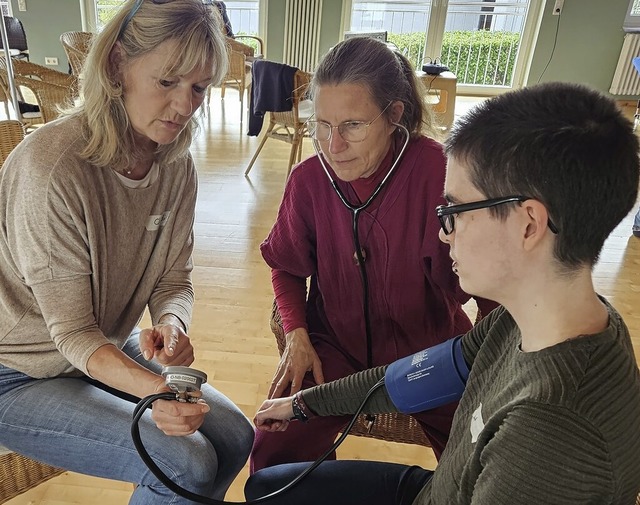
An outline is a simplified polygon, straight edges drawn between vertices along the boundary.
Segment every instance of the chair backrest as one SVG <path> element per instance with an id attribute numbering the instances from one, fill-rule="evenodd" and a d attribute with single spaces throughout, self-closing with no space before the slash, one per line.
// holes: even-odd
<path id="1" fill-rule="evenodd" d="M 240 51 L 236 49 L 237 45 L 244 45 L 242 44 L 236 43 L 236 45 L 228 45 L 227 48 L 229 63 L 228 69 L 224 81 L 228 81 L 232 80 L 238 82 L 243 80 L 248 70 L 246 65 L 247 57 L 246 52 L 241 50 Z M 252 50 L 252 48 L 248 46 L 245 47 Z"/>
<path id="2" fill-rule="evenodd" d="M 4 16 L 5 26 L 6 26 L 8 43 L 11 49 L 16 49 L 20 51 L 24 51 L 28 50 L 26 35 L 21 21 L 17 18 L 9 16 Z M 1 38 L 0 40 L 0 48 L 3 47 Z"/>
<path id="3" fill-rule="evenodd" d="M 72 105 L 73 91 L 71 88 L 32 78 L 16 75 L 15 80 L 16 86 L 23 86 L 32 91 L 36 98 L 42 117 L 42 122 L 46 123 L 57 119 L 60 114 L 60 109 L 68 108 Z"/>
<path id="4" fill-rule="evenodd" d="M 243 53 L 247 58 L 251 58 L 255 56 L 255 49 L 251 46 L 247 44 L 240 42 L 233 38 L 228 37 L 226 40 L 228 48 L 233 51 Z"/>
<path id="5" fill-rule="evenodd" d="M 34 78 L 42 81 L 60 86 L 69 88 L 74 97 L 77 92 L 78 86 L 78 81 L 77 76 L 72 75 L 41 65 L 23 60 L 18 60 L 12 59 L 13 64 L 14 74 L 25 77 Z M 0 67 L 3 67 L 2 62 L 0 62 Z"/>
<path id="6" fill-rule="evenodd" d="M 20 60 L 12 60 L 14 73 L 14 79 L 16 87 L 27 87 L 35 96 L 39 107 L 43 122 L 48 122 L 57 118 L 59 114 L 59 109 L 70 106 L 77 92 L 77 79 L 73 76 L 49 68 L 44 66 Z M 0 81 L 8 82 L 7 69 L 5 58 L 0 58 Z"/>
<path id="7" fill-rule="evenodd" d="M 81 73 L 82 67 L 89 51 L 93 40 L 93 34 L 89 32 L 84 32 L 72 31 L 61 34 L 60 40 L 66 54 L 73 73 L 74 75 L 78 75 Z"/>
<path id="8" fill-rule="evenodd" d="M 271 116 L 276 123 L 293 128 L 299 128 L 306 121 L 307 117 L 301 117 L 300 110 L 300 102 L 305 100 L 310 82 L 312 77 L 311 73 L 301 70 L 297 70 L 294 76 L 294 83 L 292 97 L 292 111 L 272 112 Z"/>
<path id="9" fill-rule="evenodd" d="M 25 132 L 22 123 L 16 120 L 2 120 L 0 123 L 0 169 L 9 154 L 25 137 Z"/>

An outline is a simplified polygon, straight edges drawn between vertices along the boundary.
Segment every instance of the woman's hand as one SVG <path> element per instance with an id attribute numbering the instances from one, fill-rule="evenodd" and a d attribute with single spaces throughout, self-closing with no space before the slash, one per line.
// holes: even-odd
<path id="1" fill-rule="evenodd" d="M 155 358 L 157 362 L 163 365 L 178 366 L 188 366 L 192 364 L 195 358 L 194 351 L 189 338 L 182 328 L 182 325 L 175 316 L 166 316 L 161 319 L 161 322 L 151 328 L 143 329 L 140 333 L 139 339 L 140 349 L 145 359 L 149 360 Z"/>
<path id="2" fill-rule="evenodd" d="M 210 409 L 203 399 L 198 399 L 197 403 L 181 402 L 163 399 L 154 401 L 152 409 L 152 418 L 159 429 L 169 436 L 183 436 L 192 434 L 197 431 L 204 421 L 204 416 Z M 163 381 L 158 387 L 156 392 L 169 391 Z M 193 396 L 199 396 L 199 392 Z"/>
<path id="3" fill-rule="evenodd" d="M 287 386 L 291 385 L 290 394 L 294 395 L 301 389 L 304 376 L 308 371 L 312 371 L 316 384 L 324 383 L 324 379 L 322 371 L 322 364 L 310 341 L 307 331 L 303 328 L 298 328 L 286 334 L 286 345 L 270 387 L 268 395 L 269 398 L 277 398 L 286 390 Z"/>
<path id="4" fill-rule="evenodd" d="M 292 406 L 293 396 L 280 398 L 264 401 L 254 418 L 254 423 L 259 430 L 270 432 L 285 431 L 293 415 L 293 408 Z"/>

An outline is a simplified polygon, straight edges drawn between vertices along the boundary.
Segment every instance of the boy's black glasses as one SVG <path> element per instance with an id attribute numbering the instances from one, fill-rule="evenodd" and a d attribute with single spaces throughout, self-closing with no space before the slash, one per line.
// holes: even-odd
<path id="1" fill-rule="evenodd" d="M 531 199 L 525 196 L 510 196 L 508 197 L 495 198 L 480 201 L 455 205 L 441 205 L 436 208 L 436 212 L 440 222 L 441 227 L 446 236 L 454 232 L 455 222 L 455 215 L 465 212 L 482 209 L 513 202 L 522 202 Z M 559 230 L 550 219 L 547 224 L 550 230 L 556 235 Z"/>
<path id="2" fill-rule="evenodd" d="M 130 11 L 125 18 L 122 24 L 118 35 L 118 39 L 121 38 L 126 28 L 132 19 L 136 14 L 142 5 L 145 0 L 136 0 L 136 1 Z M 155 4 L 164 4 L 170 2 L 174 0 L 150 0 Z"/>

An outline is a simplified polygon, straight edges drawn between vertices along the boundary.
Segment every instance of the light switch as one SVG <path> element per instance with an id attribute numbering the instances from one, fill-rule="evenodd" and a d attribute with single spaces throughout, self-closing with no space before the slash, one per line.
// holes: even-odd
<path id="1" fill-rule="evenodd" d="M 26 4 L 26 0 L 18 0 L 18 7 L 19 11 L 26 11 L 27 9 Z"/>

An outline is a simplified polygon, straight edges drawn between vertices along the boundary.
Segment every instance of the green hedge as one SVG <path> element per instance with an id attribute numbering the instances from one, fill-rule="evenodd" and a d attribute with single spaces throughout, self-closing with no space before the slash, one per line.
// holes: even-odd
<path id="1" fill-rule="evenodd" d="M 449 67 L 456 75 L 460 84 L 501 85 L 511 86 L 514 66 L 520 40 L 520 33 L 497 31 L 481 31 L 460 31 L 444 32 L 442 54 L 438 56 L 443 64 Z M 425 42 L 425 35 L 422 31 L 402 34 L 389 33 L 389 41 L 395 44 L 410 60 L 418 68 L 422 67 Z"/>

